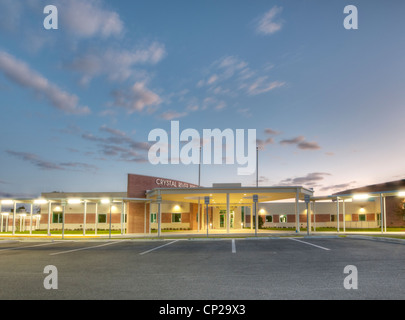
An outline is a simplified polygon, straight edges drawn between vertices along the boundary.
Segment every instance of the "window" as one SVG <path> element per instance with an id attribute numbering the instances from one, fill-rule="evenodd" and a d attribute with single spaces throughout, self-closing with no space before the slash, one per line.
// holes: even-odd
<path id="1" fill-rule="evenodd" d="M 107 221 L 107 214 L 98 214 L 98 223 L 106 223 Z"/>
<path id="2" fill-rule="evenodd" d="M 267 222 L 271 222 L 269 223 L 273 222 L 273 217 L 271 215 L 267 215 L 266 218 L 265 222 L 266 221 Z"/>
<path id="3" fill-rule="evenodd" d="M 330 221 L 333 222 L 337 221 L 336 216 L 337 215 L 331 215 L 330 217 Z"/>
<path id="4" fill-rule="evenodd" d="M 180 223 L 181 221 L 181 213 L 173 213 L 172 216 L 172 222 L 175 223 Z"/>
<path id="5" fill-rule="evenodd" d="M 156 223 L 157 221 L 157 213 L 151 213 L 150 218 L 151 216 L 151 223 Z"/>
<path id="6" fill-rule="evenodd" d="M 55 213 L 54 211 L 52 221 L 54 223 L 63 223 L 63 213 Z"/>
<path id="7" fill-rule="evenodd" d="M 286 223 L 287 221 L 287 216 L 285 215 L 280 215 L 279 219 L 280 223 Z"/>
<path id="8" fill-rule="evenodd" d="M 359 214 L 359 221 L 366 221 L 366 215 L 364 214 Z"/>

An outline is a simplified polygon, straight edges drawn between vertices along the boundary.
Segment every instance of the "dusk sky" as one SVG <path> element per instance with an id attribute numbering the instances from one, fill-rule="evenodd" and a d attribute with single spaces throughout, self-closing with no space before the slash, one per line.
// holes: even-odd
<path id="1" fill-rule="evenodd" d="M 192 1 L 163 0 L 134 1 L 80 0 L 0 0 L 0 96 L 1 118 L 0 197 L 23 196 L 39 196 L 41 192 L 62 191 L 68 192 L 125 191 L 128 172 L 198 183 L 198 165 L 151 165 L 148 160 L 148 133 L 159 127 L 170 132 L 170 120 L 180 120 L 180 131 L 191 127 L 202 133 L 202 129 L 256 129 L 259 147 L 260 186 L 301 185 L 314 188 L 316 195 L 326 195 L 349 188 L 405 178 L 404 124 L 405 120 L 405 4 L 404 0 L 346 1 L 337 0 L 297 1 L 198 0 Z M 223 182 L 239 182 L 247 186 L 255 185 L 256 176 L 237 176 L 237 165 L 202 165 L 202 186 Z M 58 6 L 58 30 L 46 30 L 42 24 L 46 16 L 43 11 L 47 4 Z M 355 5 L 358 10 L 358 30 L 346 30 L 343 25 L 345 5 Z"/>

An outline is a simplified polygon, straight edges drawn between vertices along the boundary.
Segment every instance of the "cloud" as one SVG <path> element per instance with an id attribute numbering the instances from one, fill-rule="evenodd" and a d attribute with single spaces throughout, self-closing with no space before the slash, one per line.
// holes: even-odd
<path id="1" fill-rule="evenodd" d="M 257 139 L 256 141 L 257 147 L 258 145 L 259 149 L 263 150 L 264 149 L 266 145 L 273 144 L 274 144 L 274 139 L 272 138 L 268 138 L 265 140 Z"/>
<path id="2" fill-rule="evenodd" d="M 68 93 L 53 84 L 47 79 L 33 70 L 25 63 L 17 59 L 4 51 L 0 51 L 0 70 L 8 79 L 22 87 L 33 91 L 38 96 L 44 98 L 54 107 L 62 111 L 67 114 L 89 114 L 91 110 L 87 107 L 78 106 L 78 97 Z"/>
<path id="3" fill-rule="evenodd" d="M 82 171 L 95 170 L 99 169 L 96 166 L 87 164 L 85 163 L 77 162 L 53 163 L 42 159 L 37 155 L 32 153 L 12 151 L 13 150 L 7 150 L 6 153 L 19 159 L 23 161 L 28 162 L 37 167 L 43 170 L 75 170 Z"/>
<path id="4" fill-rule="evenodd" d="M 156 106 L 162 103 L 162 99 L 157 94 L 146 88 L 145 82 L 136 82 L 130 89 L 125 91 L 121 90 L 117 90 L 112 93 L 115 99 L 114 105 L 127 109 L 128 113 L 131 114 L 135 112 L 139 112 L 143 111 L 146 107 Z"/>
<path id="5" fill-rule="evenodd" d="M 356 181 L 352 181 L 348 183 L 332 185 L 324 187 L 321 188 L 320 191 L 340 190 L 344 190 L 352 188 L 353 184 L 356 184 Z"/>
<path id="6" fill-rule="evenodd" d="M 277 81 L 268 82 L 266 77 L 261 77 L 257 79 L 256 80 L 256 81 L 249 86 L 248 85 L 247 91 L 249 95 L 256 95 L 268 92 L 273 90 L 277 88 L 283 87 L 286 83 L 285 82 Z"/>
<path id="7" fill-rule="evenodd" d="M 309 142 L 305 141 L 305 137 L 304 136 L 301 136 L 290 139 L 285 139 L 280 141 L 280 144 L 283 145 L 297 145 L 298 148 L 302 150 L 317 150 L 321 149 L 321 148 L 317 142 Z"/>
<path id="8" fill-rule="evenodd" d="M 301 142 L 297 145 L 299 149 L 304 150 L 317 150 L 321 149 L 317 142 L 307 142 L 303 141 L 305 142 Z"/>
<path id="9" fill-rule="evenodd" d="M 320 172 L 313 172 L 315 173 L 310 173 L 305 176 L 302 177 L 290 178 L 283 180 L 279 183 L 279 185 L 284 186 L 299 186 L 304 185 L 309 186 L 313 186 L 318 182 L 324 180 L 325 176 L 329 176 L 332 174 Z"/>
<path id="10" fill-rule="evenodd" d="M 58 0 L 55 3 L 58 8 L 58 12 L 60 17 L 60 24 L 72 34 L 78 37 L 84 38 L 97 37 L 107 38 L 113 36 L 118 36 L 122 34 L 124 30 L 124 25 L 117 12 L 103 8 L 103 2 L 99 0 L 89 0 L 85 1 L 77 0 L 72 0 L 66 1 Z"/>
<path id="11" fill-rule="evenodd" d="M 284 145 L 297 144 L 305 140 L 305 137 L 304 136 L 300 136 L 292 139 L 285 139 L 281 141 L 280 142 L 281 145 Z"/>
<path id="12" fill-rule="evenodd" d="M 187 113 L 185 112 L 167 111 L 162 114 L 159 116 L 163 119 L 169 121 L 183 117 L 187 116 Z"/>
<path id="13" fill-rule="evenodd" d="M 281 20 L 275 21 L 276 17 L 281 13 L 283 9 L 280 7 L 274 6 L 273 8 L 264 14 L 261 18 L 257 19 L 256 20 L 256 32 L 262 34 L 266 35 L 270 35 L 275 33 L 281 30 L 283 23 Z"/>
<path id="14" fill-rule="evenodd" d="M 266 134 L 271 135 L 277 135 L 281 134 L 281 132 L 268 128 L 266 128 L 265 131 Z"/>
<path id="15" fill-rule="evenodd" d="M 138 65 L 146 65 L 144 64 L 154 65 L 160 62 L 166 55 L 166 50 L 164 45 L 157 42 L 154 42 L 148 46 L 131 50 L 118 50 L 108 49 L 105 51 L 89 52 L 76 58 L 76 59 L 64 66 L 82 74 L 81 84 L 86 85 L 94 78 L 102 75 L 106 75 L 110 81 L 115 81 L 122 82 L 127 80 L 132 77 L 141 77 L 146 78 L 145 72 L 136 71 L 134 67 Z"/>

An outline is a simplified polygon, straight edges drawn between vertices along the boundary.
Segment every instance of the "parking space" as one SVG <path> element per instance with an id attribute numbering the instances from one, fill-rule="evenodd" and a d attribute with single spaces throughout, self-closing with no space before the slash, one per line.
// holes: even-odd
<path id="1" fill-rule="evenodd" d="M 159 300 L 186 299 L 216 299 L 235 300 L 280 299 L 403 299 L 405 291 L 405 245 L 343 238 L 281 238 L 276 239 L 157 240 L 149 241 L 120 240 L 108 241 L 69 241 L 0 243 L 0 284 L 3 288 L 0 293 L 0 299 L 155 299 Z M 44 269 L 49 264 L 58 269 L 58 290 L 46 290 L 43 285 Z M 342 284 L 345 278 L 344 267 L 354 265 L 358 270 L 358 290 L 346 290 Z"/>

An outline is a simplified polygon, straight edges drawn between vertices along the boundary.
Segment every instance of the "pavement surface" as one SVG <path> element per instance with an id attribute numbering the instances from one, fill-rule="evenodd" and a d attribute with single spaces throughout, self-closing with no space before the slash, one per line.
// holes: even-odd
<path id="1" fill-rule="evenodd" d="M 312 300 L 355 299 L 405 299 L 405 244 L 350 238 L 326 237 L 295 238 L 286 237 L 282 238 L 235 239 L 155 240 L 98 240 L 76 241 L 72 240 L 36 241 L 0 241 L 0 300 L 74 300 L 233 300 L 308 299 Z M 348 274 L 343 272 L 347 265 L 356 266 L 358 273 L 358 289 L 345 289 L 344 281 Z M 49 278 L 52 274 L 58 289 L 46 289 L 44 283 L 51 283 Z M 58 273 L 45 273 L 44 268 L 50 265 L 56 267 Z"/>

